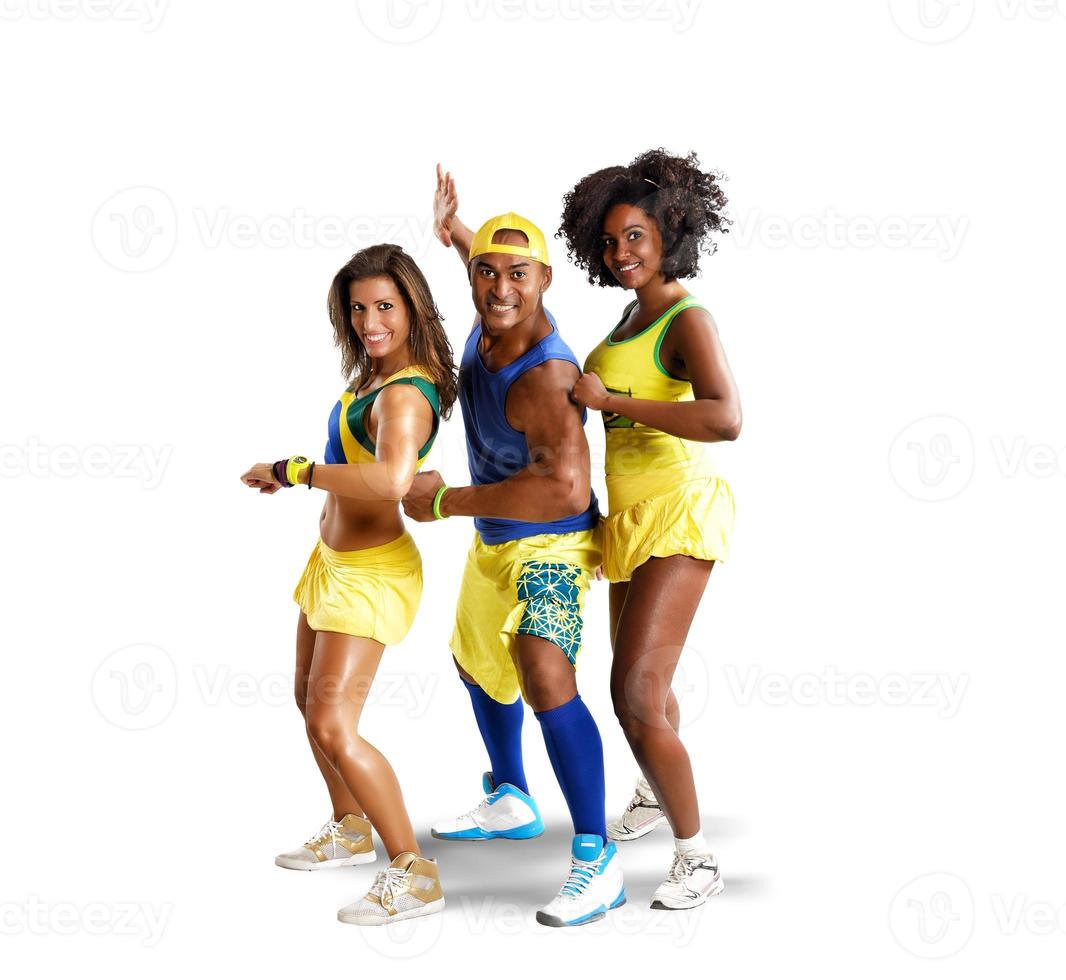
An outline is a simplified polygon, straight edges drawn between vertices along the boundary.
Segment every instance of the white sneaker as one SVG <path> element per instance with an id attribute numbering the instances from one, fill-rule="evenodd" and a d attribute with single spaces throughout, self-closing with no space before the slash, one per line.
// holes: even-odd
<path id="1" fill-rule="evenodd" d="M 543 925 L 557 927 L 583 925 L 603 918 L 608 911 L 626 903 L 622 871 L 614 843 L 605 843 L 598 835 L 582 834 L 574 837 L 572 845 L 572 860 L 570 874 L 555 898 L 536 914 L 536 920 Z"/>
<path id="2" fill-rule="evenodd" d="M 439 871 L 435 860 L 422 857 L 410 852 L 403 852 L 396 857 L 388 868 L 378 873 L 367 895 L 358 901 L 339 910 L 336 916 L 340 922 L 364 926 L 377 926 L 401 920 L 440 912 L 445 904 L 439 881 Z"/>
<path id="3" fill-rule="evenodd" d="M 712 854 L 676 854 L 666 879 L 653 894 L 651 908 L 675 910 L 693 908 L 703 904 L 707 898 L 722 892 L 725 886 L 719 872 L 716 860 Z"/>
<path id="4" fill-rule="evenodd" d="M 301 848 L 275 856 L 275 864 L 284 868 L 296 870 L 314 870 L 372 863 L 377 857 L 373 846 L 371 825 L 367 819 L 349 813 L 339 822 L 330 818 L 316 835 L 310 838 Z"/>
<path id="5" fill-rule="evenodd" d="M 666 823 L 666 819 L 649 784 L 642 775 L 637 781 L 634 795 L 620 818 L 610 821 L 607 825 L 608 838 L 615 841 L 635 840 L 649 833 L 661 824 Z"/>
<path id="6" fill-rule="evenodd" d="M 497 839 L 528 839 L 540 836 L 545 830 L 536 803 L 530 796 L 509 783 L 504 783 L 491 790 L 484 800 L 468 812 L 454 819 L 441 821 L 432 825 L 431 832 L 434 837 L 446 840 L 466 840 L 477 841 Z M 484 774 L 483 785 L 487 792 L 492 785 L 490 774 Z"/>

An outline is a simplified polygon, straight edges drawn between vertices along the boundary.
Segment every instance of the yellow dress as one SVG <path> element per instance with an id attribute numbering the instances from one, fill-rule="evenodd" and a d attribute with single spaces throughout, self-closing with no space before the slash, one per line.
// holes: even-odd
<path id="1" fill-rule="evenodd" d="M 603 522 L 603 572 L 611 582 L 629 581 L 635 569 L 652 557 L 686 555 L 705 560 L 727 560 L 735 513 L 733 494 L 701 443 L 687 440 L 638 423 L 621 415 L 604 412 L 608 514 Z M 609 392 L 638 399 L 677 402 L 694 399 L 691 382 L 670 375 L 659 358 L 660 349 L 673 318 L 684 309 L 702 306 L 692 297 L 685 297 L 634 337 L 618 341 L 612 339 L 617 327 L 588 355 L 583 370 L 597 375 Z M 636 303 L 626 308 L 621 324 Z"/>

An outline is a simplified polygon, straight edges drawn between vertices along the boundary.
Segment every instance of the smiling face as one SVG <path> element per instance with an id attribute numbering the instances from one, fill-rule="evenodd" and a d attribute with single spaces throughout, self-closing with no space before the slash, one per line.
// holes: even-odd
<path id="1" fill-rule="evenodd" d="M 349 286 L 349 295 L 352 327 L 371 358 L 382 358 L 403 348 L 408 342 L 410 334 L 410 316 L 401 292 L 390 276 L 377 276 L 370 278 L 352 281 Z"/>
<path id="2" fill-rule="evenodd" d="M 491 334 L 505 331 L 535 315 L 540 305 L 541 295 L 551 282 L 551 268 L 528 257 L 494 252 L 488 252 L 476 257 L 471 263 L 470 270 L 473 302 L 485 329 Z M 493 237 L 493 243 L 528 247 L 527 235 L 517 231 L 499 231 Z"/>
<path id="3" fill-rule="evenodd" d="M 616 279 L 624 288 L 637 289 L 645 285 L 654 277 L 661 274 L 662 250 L 662 238 L 656 221 L 638 206 L 627 204 L 616 204 L 609 209 L 604 219 L 602 239 L 603 243 L 603 260 Z"/>

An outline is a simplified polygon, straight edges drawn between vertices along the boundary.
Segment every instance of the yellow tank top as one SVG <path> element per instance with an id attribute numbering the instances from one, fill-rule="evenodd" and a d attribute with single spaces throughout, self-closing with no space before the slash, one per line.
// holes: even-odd
<path id="1" fill-rule="evenodd" d="M 428 372 L 420 366 L 412 365 L 389 376 L 383 384 L 360 398 L 350 388 L 342 393 L 331 414 L 328 425 L 328 438 L 324 459 L 325 463 L 372 463 L 376 461 L 376 445 L 363 425 L 366 411 L 385 387 L 395 384 L 412 384 L 427 398 L 433 410 L 434 420 L 430 437 L 419 451 L 416 469 L 421 467 L 433 444 L 439 427 L 440 406 L 437 390 Z"/>
<path id="2" fill-rule="evenodd" d="M 635 422 L 622 415 L 603 412 L 606 437 L 606 476 L 610 514 L 614 514 L 639 501 L 675 488 L 686 480 L 718 475 L 702 443 L 687 440 Z M 597 374 L 609 392 L 639 399 L 673 402 L 694 400 L 690 381 L 672 376 L 661 362 L 659 352 L 673 318 L 680 312 L 691 307 L 704 308 L 691 295 L 678 302 L 638 334 L 620 341 L 611 339 L 637 302 L 628 305 L 619 323 L 585 360 L 584 372 Z"/>

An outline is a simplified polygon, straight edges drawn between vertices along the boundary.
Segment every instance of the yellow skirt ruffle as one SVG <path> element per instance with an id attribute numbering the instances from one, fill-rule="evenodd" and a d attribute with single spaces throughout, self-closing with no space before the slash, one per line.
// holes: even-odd
<path id="1" fill-rule="evenodd" d="M 422 566 L 420 554 L 412 536 L 406 531 L 400 537 L 383 545 L 356 551 L 339 552 L 328 547 L 321 540 L 317 542 L 294 592 L 294 599 L 305 614 L 311 629 L 371 638 L 385 645 L 400 643 L 410 629 L 419 605 L 422 591 Z"/>
<path id="2" fill-rule="evenodd" d="M 718 561 L 727 560 L 735 516 L 734 498 L 727 481 L 716 477 L 705 477 L 679 483 L 675 488 L 639 501 L 603 519 L 603 572 L 611 582 L 629 582 L 635 569 L 651 558 L 687 555 L 698 559 Z"/>

